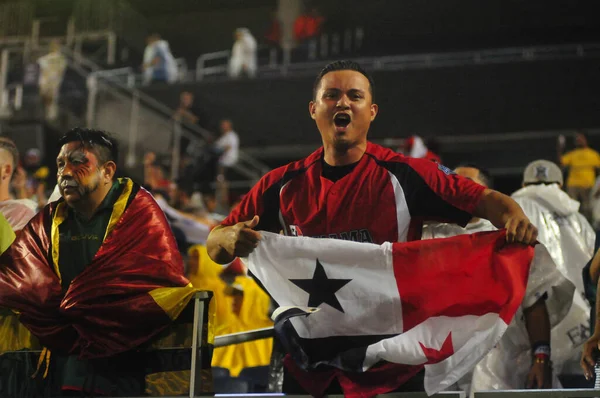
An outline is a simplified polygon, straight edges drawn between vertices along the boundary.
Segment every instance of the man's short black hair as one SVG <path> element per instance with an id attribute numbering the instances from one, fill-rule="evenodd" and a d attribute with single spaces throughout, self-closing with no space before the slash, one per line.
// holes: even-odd
<path id="1" fill-rule="evenodd" d="M 478 178 L 485 184 L 487 188 L 492 188 L 493 184 L 493 178 L 490 172 L 485 168 L 481 167 L 478 165 L 474 163 L 462 163 L 455 168 L 456 169 L 463 167 L 461 168 L 473 168 L 478 170 L 479 174 Z"/>
<path id="2" fill-rule="evenodd" d="M 361 65 L 356 62 L 348 60 L 340 60 L 329 63 L 325 66 L 316 77 L 313 87 L 313 99 L 316 99 L 316 95 L 321 81 L 324 75 L 331 72 L 345 70 L 352 70 L 360 73 L 368 79 L 369 83 L 369 90 L 373 99 L 374 97 L 374 81 L 370 74 L 365 70 L 363 69 Z"/>
<path id="3" fill-rule="evenodd" d="M 111 135 L 104 131 L 77 127 L 70 130 L 60 138 L 58 142 L 59 150 L 64 145 L 71 142 L 81 142 L 84 146 L 86 148 L 94 152 L 100 165 L 110 161 L 117 163 L 118 155 L 118 143 Z"/>

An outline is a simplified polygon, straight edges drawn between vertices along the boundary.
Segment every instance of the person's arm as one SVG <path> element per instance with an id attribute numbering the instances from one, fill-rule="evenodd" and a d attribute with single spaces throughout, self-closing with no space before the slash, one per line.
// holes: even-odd
<path id="1" fill-rule="evenodd" d="M 519 205 L 510 197 L 499 192 L 487 188 L 482 194 L 481 198 L 474 211 L 473 215 L 477 217 L 486 219 L 499 229 L 506 228 L 506 233 L 507 241 L 527 244 L 531 245 L 535 244 L 538 233 L 537 228 L 532 224 Z"/>
<path id="2" fill-rule="evenodd" d="M 182 113 L 183 117 L 185 118 L 188 123 L 195 124 L 198 122 L 199 118 L 190 111 L 186 109 L 184 109 Z"/>
<path id="3" fill-rule="evenodd" d="M 278 219 L 279 207 L 279 191 L 277 182 L 283 177 L 282 168 L 271 172 L 264 176 L 244 197 L 240 204 L 236 207 L 222 223 L 211 231 L 206 244 L 208 253 L 212 260 L 221 264 L 228 264 L 237 257 L 246 257 L 256 248 L 263 236 L 254 229 L 259 229 L 273 232 L 279 223 Z"/>
<path id="4" fill-rule="evenodd" d="M 404 164 L 400 162 L 394 171 L 399 181 L 403 181 L 408 206 L 412 217 L 418 217 L 426 221 L 438 221 L 454 223 L 464 226 L 474 217 L 487 219 L 498 229 L 507 228 L 506 238 L 508 242 L 515 242 L 527 244 L 534 244 L 537 237 L 537 229 L 533 226 L 520 207 L 513 199 L 508 196 L 482 186 L 466 178 L 459 176 L 444 166 L 427 160 L 421 159 L 407 158 Z"/>
<path id="5" fill-rule="evenodd" d="M 597 251 L 592 259 L 591 265 L 589 271 L 590 276 L 591 280 L 594 285 L 597 285 L 600 273 L 600 250 L 598 251 Z"/>
<path id="6" fill-rule="evenodd" d="M 540 298 L 535 304 L 528 308 L 524 309 L 524 313 L 525 323 L 532 351 L 532 358 L 533 362 L 527 380 L 527 388 L 552 388 L 552 372 L 550 360 L 550 333 L 551 327 L 548 313 L 545 301 L 545 298 Z"/>
<path id="7" fill-rule="evenodd" d="M 209 235 L 206 246 L 208 254 L 216 263 L 225 264 L 232 262 L 237 257 L 247 257 L 257 246 L 262 237 L 260 233 L 253 230 L 259 223 L 259 216 L 254 216 L 251 220 L 244 222 L 240 222 L 232 226 L 218 226 L 213 229 Z"/>
<path id="8" fill-rule="evenodd" d="M 596 298 L 596 306 L 594 310 L 596 314 L 596 318 L 593 335 L 584 343 L 582 353 L 580 364 L 584 372 L 584 375 L 588 381 L 593 377 L 595 364 L 597 359 L 600 348 L 600 289 L 597 289 Z"/>

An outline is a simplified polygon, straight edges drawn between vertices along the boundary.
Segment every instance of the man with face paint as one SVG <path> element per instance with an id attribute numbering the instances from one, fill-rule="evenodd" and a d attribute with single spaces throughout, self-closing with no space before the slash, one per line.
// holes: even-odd
<path id="1" fill-rule="evenodd" d="M 0 259 L 0 306 L 20 313 L 19 320 L 53 355 L 44 350 L 37 370 L 49 369 L 49 379 L 54 395 L 69 396 L 140 396 L 145 392 L 145 368 L 142 357 L 135 351 L 165 328 L 181 311 L 172 312 L 156 295 L 174 295 L 170 302 L 183 309 L 195 291 L 183 275 L 183 263 L 165 216 L 150 194 L 127 178 L 116 179 L 117 142 L 102 131 L 76 128 L 66 133 L 59 141 L 60 151 L 57 157 L 57 180 L 61 198 L 47 205 L 30 223 L 11 247 Z M 36 275 L 24 279 L 21 275 Z"/>
<path id="2" fill-rule="evenodd" d="M 57 158 L 57 181 L 60 193 L 68 207 L 68 216 L 59 227 L 60 239 L 60 262 L 63 288 L 67 289 L 72 279 L 80 273 L 86 265 L 90 263 L 101 244 L 112 212 L 113 206 L 121 191 L 121 185 L 114 177 L 116 170 L 116 165 L 113 155 L 112 145 L 116 145 L 108 138 L 98 135 L 99 144 L 90 145 L 81 139 L 78 131 L 64 135 L 59 142 L 61 148 Z M 106 145 L 101 144 L 106 138 Z"/>
<path id="3" fill-rule="evenodd" d="M 211 232 L 207 241 L 208 254 L 216 262 L 224 264 L 249 255 L 261 242 L 261 230 L 295 236 L 327 237 L 380 244 L 384 242 L 403 242 L 420 239 L 423 220 L 444 220 L 464 225 L 474 216 L 486 219 L 499 228 L 507 228 L 507 241 L 533 245 L 538 232 L 513 199 L 459 176 L 443 166 L 427 160 L 408 158 L 368 141 L 367 134 L 379 111 L 374 99 L 374 80 L 360 65 L 351 61 L 335 61 L 324 67 L 315 80 L 312 99 L 308 105 L 309 114 L 321 135 L 323 146 L 306 158 L 271 171 L 258 182 L 224 221 Z M 303 372 L 288 361 L 288 373 L 283 378 L 283 392 L 302 393 L 310 388 L 316 395 L 345 392 L 357 392 L 369 396 L 400 389 L 407 391 L 423 391 L 423 372 L 407 371 L 389 364 L 382 364 L 369 372 L 380 381 L 376 386 L 358 373 L 342 372 L 337 369 L 327 369 L 322 372 Z M 298 385 L 297 380 L 303 380 L 305 385 Z"/>

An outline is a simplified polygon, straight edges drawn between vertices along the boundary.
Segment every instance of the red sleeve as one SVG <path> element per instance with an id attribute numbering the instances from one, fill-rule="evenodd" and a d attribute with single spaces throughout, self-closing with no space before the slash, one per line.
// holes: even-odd
<path id="1" fill-rule="evenodd" d="M 424 180 L 428 188 L 438 195 L 441 199 L 455 207 L 464 211 L 471 213 L 475 210 L 486 187 L 476 183 L 471 180 L 458 175 L 447 167 L 441 164 L 422 159 L 407 159 L 409 164 Z"/>
<path id="2" fill-rule="evenodd" d="M 259 225 L 254 229 L 275 232 L 280 231 L 278 219 L 279 209 L 279 190 L 280 184 L 283 174 L 281 169 L 276 169 L 266 174 L 244 197 L 237 207 L 230 212 L 229 216 L 220 224 L 224 226 L 230 226 L 240 222 L 249 221 L 257 214 L 260 218 Z"/>
<path id="3" fill-rule="evenodd" d="M 456 223 L 463 226 L 467 224 L 479 202 L 483 192 L 486 188 L 466 178 L 459 176 L 443 165 L 425 159 L 405 158 L 401 162 L 395 163 L 395 167 L 391 170 L 398 179 L 403 189 L 411 217 L 426 220 L 442 221 Z"/>

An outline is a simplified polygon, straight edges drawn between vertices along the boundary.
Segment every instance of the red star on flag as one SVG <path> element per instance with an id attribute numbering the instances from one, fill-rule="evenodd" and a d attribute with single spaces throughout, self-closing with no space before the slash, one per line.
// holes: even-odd
<path id="1" fill-rule="evenodd" d="M 419 342 L 424 354 L 428 360 L 427 364 L 432 364 L 440 362 L 451 356 L 454 352 L 452 341 L 451 331 L 445 340 L 442 345 L 440 350 L 425 347 L 422 343 Z"/>

